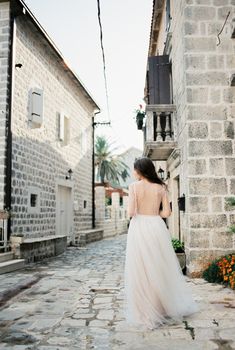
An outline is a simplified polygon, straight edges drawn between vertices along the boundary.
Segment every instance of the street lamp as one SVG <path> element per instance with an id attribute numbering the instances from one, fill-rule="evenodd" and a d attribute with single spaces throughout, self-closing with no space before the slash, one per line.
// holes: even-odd
<path id="1" fill-rule="evenodd" d="M 66 180 L 71 180 L 72 174 L 73 173 L 72 169 L 69 169 L 68 171 L 68 175 L 66 175 Z"/>
<path id="2" fill-rule="evenodd" d="M 170 178 L 170 173 L 168 170 L 167 175 L 165 179 L 165 172 L 160 166 L 159 169 L 157 173 L 158 173 L 159 178 L 163 181 L 165 181 Z"/>

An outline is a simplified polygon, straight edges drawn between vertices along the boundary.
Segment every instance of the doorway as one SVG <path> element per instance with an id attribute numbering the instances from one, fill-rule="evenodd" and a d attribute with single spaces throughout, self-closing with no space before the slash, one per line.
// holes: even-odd
<path id="1" fill-rule="evenodd" d="M 69 243 L 72 240 L 73 230 L 73 205 L 72 207 L 73 199 L 73 191 L 72 187 L 63 185 L 58 183 L 57 188 L 57 193 L 56 204 L 57 208 L 56 213 L 56 234 L 59 235 L 66 235 Z"/>

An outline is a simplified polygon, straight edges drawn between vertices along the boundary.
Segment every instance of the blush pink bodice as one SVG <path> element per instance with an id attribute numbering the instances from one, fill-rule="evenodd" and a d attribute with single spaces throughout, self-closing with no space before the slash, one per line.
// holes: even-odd
<path id="1" fill-rule="evenodd" d="M 166 188 L 160 184 L 152 183 L 146 180 L 141 180 L 131 184 L 129 187 L 129 203 L 128 212 L 131 217 L 136 214 L 147 215 L 160 215 L 163 217 L 168 217 L 171 213 L 170 205 Z M 162 209 L 160 212 L 160 205 L 162 202 Z"/>

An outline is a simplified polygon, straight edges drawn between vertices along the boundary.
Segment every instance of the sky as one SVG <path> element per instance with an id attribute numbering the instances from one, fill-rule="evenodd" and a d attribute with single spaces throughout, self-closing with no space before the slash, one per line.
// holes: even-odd
<path id="1" fill-rule="evenodd" d="M 106 69 L 111 126 L 100 126 L 96 128 L 96 134 L 106 136 L 110 141 L 115 143 L 121 151 L 133 146 L 142 149 L 143 145 L 143 133 L 137 129 L 135 121 L 135 110 L 139 108 L 139 104 L 144 104 L 143 100 L 149 41 L 153 0 L 100 0 L 101 14 L 101 19 L 103 27 L 103 40 L 106 59 Z M 62 53 L 68 65 L 74 70 L 100 107 L 102 111 L 96 118 L 97 122 L 109 121 L 107 109 L 103 70 L 102 55 L 100 45 L 99 29 L 97 13 L 97 0 L 25 0 L 27 5 L 47 32 Z"/>

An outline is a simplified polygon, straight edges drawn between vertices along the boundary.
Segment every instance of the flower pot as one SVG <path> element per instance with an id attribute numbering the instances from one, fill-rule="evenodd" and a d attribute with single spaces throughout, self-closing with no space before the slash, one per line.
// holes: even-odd
<path id="1" fill-rule="evenodd" d="M 182 270 L 185 268 L 186 264 L 186 256 L 184 252 L 182 253 L 176 253 L 178 260 L 180 264 Z"/>
<path id="2" fill-rule="evenodd" d="M 1 220 L 5 220 L 9 218 L 10 216 L 9 212 L 1 210 L 0 211 L 0 218 Z"/>
<path id="3" fill-rule="evenodd" d="M 11 235 L 10 238 L 10 242 L 11 250 L 13 253 L 15 258 L 21 258 L 20 246 L 23 242 L 24 241 L 24 237 L 22 236 L 17 236 Z"/>
<path id="4" fill-rule="evenodd" d="M 136 116 L 136 121 L 138 130 L 142 130 L 143 124 L 143 120 L 145 116 L 145 114 L 143 113 L 138 113 Z"/>
<path id="5" fill-rule="evenodd" d="M 137 126 L 138 130 L 142 130 L 143 124 L 143 120 L 138 120 L 137 122 Z"/>

